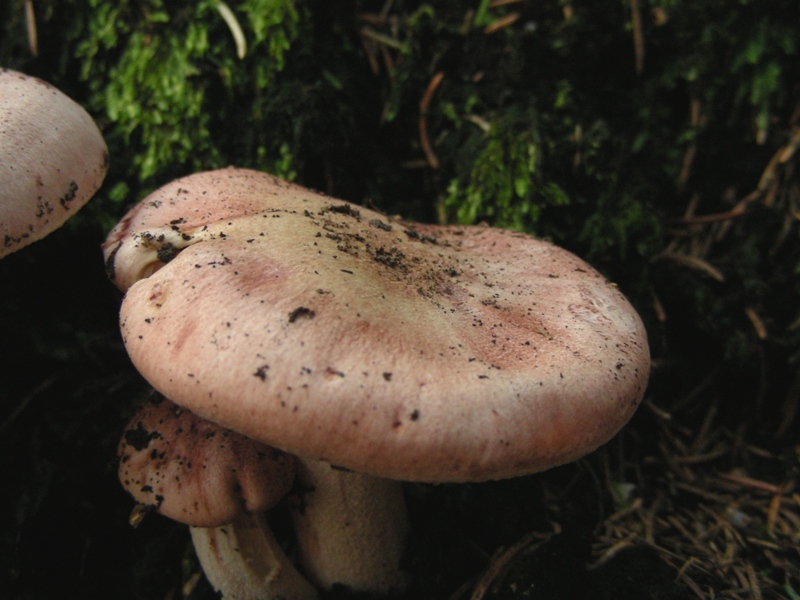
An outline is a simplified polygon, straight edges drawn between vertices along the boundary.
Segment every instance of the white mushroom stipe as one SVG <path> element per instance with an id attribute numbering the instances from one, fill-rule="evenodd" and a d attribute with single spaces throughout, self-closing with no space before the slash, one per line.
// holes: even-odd
<path id="1" fill-rule="evenodd" d="M 231 524 L 213 528 L 190 527 L 193 544 L 204 573 L 214 589 L 223 593 L 224 600 L 316 600 L 319 596 L 318 591 L 298 573 L 274 538 L 270 529 L 261 513 L 248 513 L 240 516 Z"/>
<path id="2" fill-rule="evenodd" d="M 342 470 L 320 461 L 299 459 L 297 477 L 299 496 L 291 505 L 297 540 L 303 569 L 310 580 L 324 589 L 329 589 L 335 584 L 344 585 L 354 590 L 385 594 L 402 591 L 408 582 L 408 575 L 402 571 L 401 562 L 409 527 L 402 488 L 400 482 Z"/>

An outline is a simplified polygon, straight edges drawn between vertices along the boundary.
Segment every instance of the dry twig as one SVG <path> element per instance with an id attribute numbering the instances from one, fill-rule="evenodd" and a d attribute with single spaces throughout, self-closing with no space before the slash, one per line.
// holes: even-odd
<path id="1" fill-rule="evenodd" d="M 427 114 L 430 103 L 434 94 L 444 77 L 444 72 L 438 72 L 432 78 L 420 103 L 419 128 L 420 143 L 429 166 L 434 169 L 438 168 L 439 162 L 429 142 L 427 128 Z"/>

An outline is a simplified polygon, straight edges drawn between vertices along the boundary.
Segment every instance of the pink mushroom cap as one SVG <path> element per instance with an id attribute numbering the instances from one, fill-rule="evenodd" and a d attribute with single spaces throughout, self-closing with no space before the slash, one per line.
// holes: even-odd
<path id="1" fill-rule="evenodd" d="M 288 492 L 294 482 L 295 466 L 292 457 L 203 419 L 155 393 L 130 421 L 119 443 L 119 476 L 124 488 L 140 503 L 171 519 L 196 527 L 216 527 L 233 522 L 239 515 L 267 510 L 279 502 Z"/>
<path id="2" fill-rule="evenodd" d="M 364 473 L 397 480 L 451 482 L 501 479 L 541 471 L 579 458 L 608 441 L 631 417 L 644 394 L 649 372 L 647 337 L 639 316 L 616 286 L 575 255 L 530 235 L 482 226 L 435 226 L 396 222 L 377 212 L 338 201 L 257 171 L 227 169 L 188 176 L 162 187 L 135 207 L 109 235 L 104 250 L 111 277 L 126 292 L 121 311 L 122 336 L 134 364 L 157 390 L 205 418 L 287 452 Z"/>
<path id="3" fill-rule="evenodd" d="M 0 188 L 0 258 L 44 237 L 59 227 L 91 198 L 100 186 L 108 169 L 108 157 L 106 145 L 96 124 L 83 108 L 53 86 L 39 79 L 14 71 L 0 69 Z"/>

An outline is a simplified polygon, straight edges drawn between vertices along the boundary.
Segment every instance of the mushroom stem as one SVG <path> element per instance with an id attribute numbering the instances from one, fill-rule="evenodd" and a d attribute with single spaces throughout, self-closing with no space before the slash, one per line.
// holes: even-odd
<path id="1" fill-rule="evenodd" d="M 335 584 L 344 585 L 355 591 L 385 594 L 399 591 L 406 587 L 407 577 L 400 566 L 409 527 L 406 507 L 400 482 L 379 478 L 334 467 L 325 462 L 299 458 L 297 476 L 301 496 L 292 508 L 301 564 L 309 579 L 323 589 L 329 589 Z"/>
<path id="2" fill-rule="evenodd" d="M 276 541 L 261 512 L 242 514 L 229 525 L 208 528 L 189 527 L 196 552 L 206 576 L 214 588 L 221 593 L 226 600 L 316 600 L 319 596 L 317 590 L 297 571 Z"/>

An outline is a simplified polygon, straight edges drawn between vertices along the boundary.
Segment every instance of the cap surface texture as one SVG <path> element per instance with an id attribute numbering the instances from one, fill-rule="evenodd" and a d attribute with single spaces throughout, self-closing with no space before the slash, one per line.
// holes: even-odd
<path id="1" fill-rule="evenodd" d="M 100 186 L 108 168 L 107 147 L 97 126 L 82 107 L 51 85 L 41 80 L 14 71 L 0 69 L 0 199 L 0 258 L 46 236 L 59 227 L 91 198 Z"/>
<path id="2" fill-rule="evenodd" d="M 650 367 L 647 340 L 641 320 L 619 290 L 589 265 L 565 250 L 525 234 L 486 227 L 416 225 L 394 221 L 379 213 L 318 194 L 260 172 L 230 169 L 191 175 L 161 188 L 132 210 L 110 234 L 104 248 L 109 272 L 126 294 L 121 311 L 121 329 L 131 360 L 157 390 L 203 417 L 285 451 L 373 475 L 415 481 L 477 481 L 518 476 L 572 461 L 607 442 L 633 414 L 644 392 Z"/>

